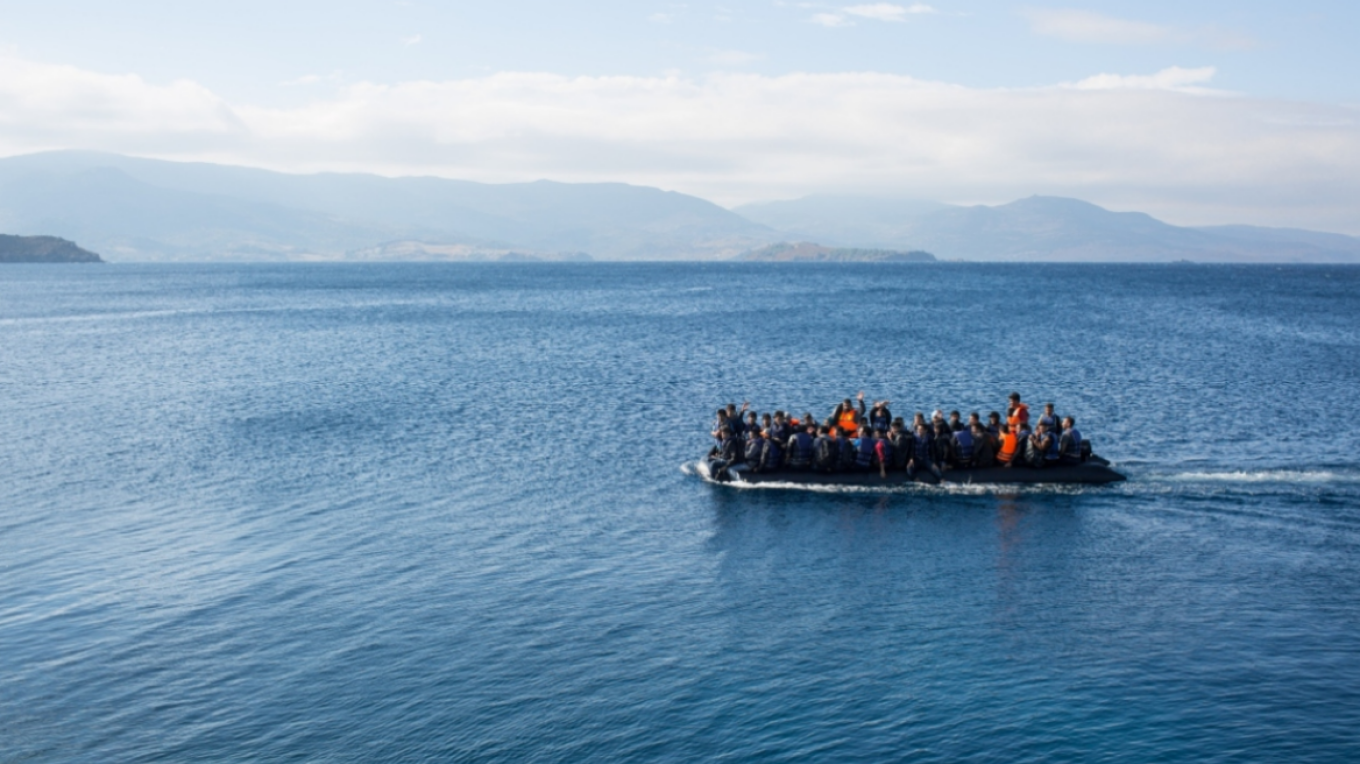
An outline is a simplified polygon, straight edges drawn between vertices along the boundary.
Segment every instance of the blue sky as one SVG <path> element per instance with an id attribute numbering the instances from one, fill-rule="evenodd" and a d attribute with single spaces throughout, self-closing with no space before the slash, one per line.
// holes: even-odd
<path id="1" fill-rule="evenodd" d="M 1032 193 L 1061 193 L 1188 223 L 1252 222 L 1360 231 L 1353 210 L 1360 206 L 1360 2 L 1196 2 L 724 2 L 467 3 L 371 2 L 98 3 L 52 0 L 42 3 L 0 2 L 0 155 L 52 148 L 90 148 L 178 159 L 202 159 L 304 171 L 334 169 L 488 179 L 620 180 L 682 190 L 729 204 L 817 192 L 889 194 L 965 202 L 997 202 Z"/>

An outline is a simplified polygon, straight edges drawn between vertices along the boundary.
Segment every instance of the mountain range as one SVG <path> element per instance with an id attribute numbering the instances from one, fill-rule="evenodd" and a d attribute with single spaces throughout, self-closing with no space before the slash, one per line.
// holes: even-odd
<path id="1" fill-rule="evenodd" d="M 1360 238 L 1338 234 L 1246 226 L 1180 227 L 1137 212 L 1113 212 L 1080 200 L 1036 196 L 997 206 L 957 206 L 927 201 L 821 195 L 726 209 L 695 196 L 618 183 L 575 184 L 552 182 L 489 184 L 432 177 L 391 178 L 365 174 L 289 174 L 235 166 L 163 161 L 92 152 L 58 151 L 0 159 L 0 232 L 61 236 L 114 261 L 509 259 L 704 260 L 781 258 L 753 255 L 771 244 L 795 240 L 839 254 L 818 259 L 883 259 L 883 251 L 925 250 L 944 260 L 1147 262 L 1360 262 Z"/>

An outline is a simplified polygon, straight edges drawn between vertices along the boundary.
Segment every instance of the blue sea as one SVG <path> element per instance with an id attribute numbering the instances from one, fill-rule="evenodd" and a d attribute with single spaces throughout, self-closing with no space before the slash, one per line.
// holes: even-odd
<path id="1" fill-rule="evenodd" d="M 1 762 L 694 762 L 1356 762 L 1360 745 L 1360 268 L 1184 265 L 298 264 L 3 266 L 0 279 L 0 755 Z M 728 402 L 826 415 L 836 402 L 859 391 L 892 401 L 894 413 L 1001 410 L 1009 391 L 1056 404 L 1130 480 L 1109 487 L 909 487 L 896 491 L 741 489 L 707 484 L 693 473 L 717 407 Z"/>

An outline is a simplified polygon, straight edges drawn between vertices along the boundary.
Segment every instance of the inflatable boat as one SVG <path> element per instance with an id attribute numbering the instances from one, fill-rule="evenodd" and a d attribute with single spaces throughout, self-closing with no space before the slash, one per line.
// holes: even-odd
<path id="1" fill-rule="evenodd" d="M 701 476 L 713 482 L 744 486 L 771 484 L 818 486 L 888 487 L 912 483 L 935 484 L 942 482 L 949 484 L 1107 484 L 1126 480 L 1125 476 L 1111 469 L 1109 461 L 1093 455 L 1081 464 L 1049 467 L 1037 469 L 1024 466 L 959 469 L 946 470 L 938 481 L 933 474 L 920 472 L 913 478 L 901 471 L 889 471 L 884 478 L 877 472 L 823 473 L 785 469 L 772 472 L 753 472 L 743 463 L 715 473 L 708 458 L 702 459 L 697 468 Z"/>

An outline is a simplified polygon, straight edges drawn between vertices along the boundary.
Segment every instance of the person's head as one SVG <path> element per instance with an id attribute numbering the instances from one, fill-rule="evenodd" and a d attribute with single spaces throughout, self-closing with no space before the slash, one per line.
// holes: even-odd
<path id="1" fill-rule="evenodd" d="M 1054 412 L 1054 403 L 1050 402 L 1044 404 L 1044 413 L 1051 416 Z"/>
<path id="2" fill-rule="evenodd" d="M 768 413 L 766 413 L 761 416 L 761 422 L 767 425 L 772 422 L 772 416 Z"/>
<path id="3" fill-rule="evenodd" d="M 818 430 L 818 426 L 813 422 L 809 421 L 804 428 L 807 433 L 812 435 L 816 434 Z"/>
<path id="4" fill-rule="evenodd" d="M 889 429 L 890 433 L 896 434 L 901 432 L 903 428 L 904 424 L 901 418 L 896 418 L 891 424 Z"/>
<path id="5" fill-rule="evenodd" d="M 979 421 L 974 420 L 970 425 L 969 430 L 974 436 L 979 437 L 986 431 Z"/>
<path id="6" fill-rule="evenodd" d="M 783 422 L 785 419 L 785 413 L 781 410 L 776 410 L 774 413 L 774 421 L 779 422 Z"/>
<path id="7" fill-rule="evenodd" d="M 732 433 L 731 428 L 726 425 L 722 425 L 719 429 L 720 436 L 725 439 L 731 437 Z"/>
<path id="8" fill-rule="evenodd" d="M 961 415 L 959 411 L 955 410 L 949 413 L 949 420 L 951 423 L 960 421 Z"/>
<path id="9" fill-rule="evenodd" d="M 886 434 L 884 430 L 880 428 L 874 431 L 874 436 L 880 439 L 885 438 Z"/>
<path id="10" fill-rule="evenodd" d="M 737 407 L 735 403 L 730 403 L 726 405 L 726 410 L 729 416 L 729 417 L 735 415 L 737 412 Z"/>
<path id="11" fill-rule="evenodd" d="M 1062 419 L 1062 425 L 1064 429 L 1070 429 L 1074 427 L 1075 423 L 1074 417 L 1069 416 Z"/>
<path id="12" fill-rule="evenodd" d="M 851 410 L 853 407 L 853 401 L 849 398 L 845 398 L 841 404 L 842 410 Z"/>
<path id="13" fill-rule="evenodd" d="M 757 421 L 757 414 L 754 412 L 749 412 L 746 417 L 748 421 L 753 423 Z"/>
<path id="14" fill-rule="evenodd" d="M 1042 435 L 1048 431 L 1048 426 L 1047 422 L 1041 421 L 1037 423 L 1036 430 L 1036 434 Z"/>
<path id="15" fill-rule="evenodd" d="M 824 425 L 817 428 L 816 429 L 818 436 L 828 436 L 831 429 Z M 809 431 L 811 431 L 813 427 L 809 427 Z"/>
<path id="16" fill-rule="evenodd" d="M 1021 400 L 1021 395 L 1017 392 L 1011 392 L 1008 398 L 1012 405 L 1018 404 Z"/>
<path id="17" fill-rule="evenodd" d="M 914 415 L 914 423 L 922 423 L 925 421 L 925 417 L 923 413 L 918 411 Z"/>
<path id="18" fill-rule="evenodd" d="M 928 434 L 928 428 L 924 422 L 919 422 L 921 423 L 917 423 L 915 428 L 917 436 L 924 436 Z"/>
<path id="19" fill-rule="evenodd" d="M 942 410 L 936 410 L 932 412 L 931 418 L 932 422 L 940 422 L 944 420 L 944 416 Z"/>
<path id="20" fill-rule="evenodd" d="M 804 412 L 800 420 L 802 422 L 815 425 L 816 420 L 810 412 Z"/>
<path id="21" fill-rule="evenodd" d="M 942 434 L 948 431 L 948 426 L 943 422 L 938 422 L 938 421 L 934 423 L 934 430 L 936 434 Z"/>
<path id="22" fill-rule="evenodd" d="M 1002 423 L 1000 426 L 1002 434 L 1011 434 L 1011 429 L 1010 425 L 1006 423 Z"/>
<path id="23" fill-rule="evenodd" d="M 870 435 L 870 428 L 866 425 L 861 425 L 859 428 L 858 433 L 860 437 L 866 437 Z"/>
<path id="24" fill-rule="evenodd" d="M 720 419 L 727 419 L 727 413 L 726 409 L 721 408 L 717 410 L 717 417 Z"/>
<path id="25" fill-rule="evenodd" d="M 980 424 L 980 418 L 978 412 L 970 412 L 968 421 L 970 426 L 974 424 Z"/>
<path id="26" fill-rule="evenodd" d="M 999 412 L 991 411 L 988 416 L 989 423 L 995 425 L 1001 423 L 1001 416 Z"/>

